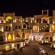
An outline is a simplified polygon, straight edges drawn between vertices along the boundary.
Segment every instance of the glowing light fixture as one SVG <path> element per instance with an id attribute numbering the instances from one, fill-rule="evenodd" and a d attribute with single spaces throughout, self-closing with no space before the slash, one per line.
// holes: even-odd
<path id="1" fill-rule="evenodd" d="M 10 18 L 10 20 L 14 19 L 10 16 L 9 15 L 6 19 L 6 21 L 9 21 Z"/>
<path id="2" fill-rule="evenodd" d="M 10 47 L 8 46 L 6 46 L 6 50 L 10 50 Z"/>

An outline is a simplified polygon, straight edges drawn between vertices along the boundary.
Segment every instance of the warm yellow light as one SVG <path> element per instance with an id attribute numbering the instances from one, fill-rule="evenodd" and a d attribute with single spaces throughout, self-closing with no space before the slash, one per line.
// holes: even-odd
<path id="1" fill-rule="evenodd" d="M 8 35 L 8 40 L 11 40 L 12 38 L 11 34 Z"/>
<path id="2" fill-rule="evenodd" d="M 33 30 L 35 31 L 38 31 L 38 26 L 33 26 Z"/>
<path id="3" fill-rule="evenodd" d="M 54 29 L 54 25 L 51 26 L 51 30 L 53 33 Z"/>
<path id="4" fill-rule="evenodd" d="M 47 22 L 47 17 L 43 17 L 43 20 L 44 18 Z"/>
<path id="5" fill-rule="evenodd" d="M 26 39 L 29 39 L 29 33 L 26 33 Z"/>
<path id="6" fill-rule="evenodd" d="M 6 50 L 10 50 L 10 47 L 8 46 L 6 46 Z"/>
<path id="7" fill-rule="evenodd" d="M 10 18 L 10 20 L 14 19 L 10 16 L 9 15 L 6 19 L 6 21 L 9 21 Z"/>

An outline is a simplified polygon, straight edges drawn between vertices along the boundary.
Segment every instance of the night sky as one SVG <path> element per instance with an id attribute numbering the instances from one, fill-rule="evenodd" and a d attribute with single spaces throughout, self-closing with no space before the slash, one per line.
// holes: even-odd
<path id="1" fill-rule="evenodd" d="M 1 14 L 7 12 L 5 13 L 10 12 L 15 12 L 16 16 L 23 16 L 24 17 L 28 16 L 32 16 L 36 14 L 41 14 L 41 10 L 45 9 L 49 9 L 50 11 L 50 15 L 52 15 L 52 10 L 54 10 L 55 8 L 55 1 L 53 0 L 19 0 L 21 1 L 17 0 L 13 1 L 15 0 L 7 0 L 3 1 L 1 0 L 0 3 L 0 12 Z"/>

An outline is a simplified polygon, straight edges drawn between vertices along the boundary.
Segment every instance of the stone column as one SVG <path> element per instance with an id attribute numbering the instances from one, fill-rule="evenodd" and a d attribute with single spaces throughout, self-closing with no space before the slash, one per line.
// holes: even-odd
<path id="1" fill-rule="evenodd" d="M 50 25 L 49 32 L 51 32 L 51 23 Z"/>
<path id="2" fill-rule="evenodd" d="M 15 40 L 15 36 L 13 31 L 13 40 Z"/>
<path id="3" fill-rule="evenodd" d="M 41 23 L 43 23 L 43 17 L 41 20 Z"/>
<path id="4" fill-rule="evenodd" d="M 5 41 L 9 40 L 7 38 L 7 31 L 5 34 Z"/>
<path id="5" fill-rule="evenodd" d="M 38 33 L 39 31 L 39 22 L 38 24 Z"/>
<path id="6" fill-rule="evenodd" d="M 20 31 L 20 36 L 22 40 L 22 31 Z"/>
<path id="7" fill-rule="evenodd" d="M 50 23 L 49 18 L 47 19 L 47 23 Z"/>

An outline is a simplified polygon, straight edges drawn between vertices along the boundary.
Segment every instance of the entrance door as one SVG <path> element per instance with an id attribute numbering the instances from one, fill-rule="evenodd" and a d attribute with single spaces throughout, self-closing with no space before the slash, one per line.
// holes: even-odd
<path id="1" fill-rule="evenodd" d="M 35 40 L 35 36 L 33 36 L 33 40 Z"/>

